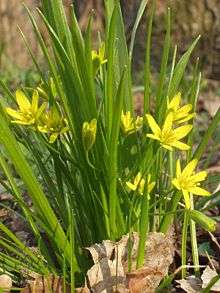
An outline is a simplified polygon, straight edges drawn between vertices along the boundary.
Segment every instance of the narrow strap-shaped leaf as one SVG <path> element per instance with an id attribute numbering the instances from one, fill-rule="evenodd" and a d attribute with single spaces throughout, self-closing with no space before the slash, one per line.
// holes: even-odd
<path id="1" fill-rule="evenodd" d="M 64 251 L 67 258 L 70 257 L 70 247 L 63 230 L 50 205 L 47 199 L 30 166 L 26 160 L 18 144 L 3 115 L 4 111 L 0 103 L 0 122 L 1 126 L 0 131 L 0 142 L 5 149 L 9 158 L 10 158 L 14 165 L 17 172 L 20 176 L 24 182 L 26 186 L 35 208 L 39 215 L 42 220 L 54 234 L 54 238 L 53 240 L 56 245 L 60 250 L 60 251 Z M 75 259 L 75 264 L 77 267 L 77 263 Z"/>

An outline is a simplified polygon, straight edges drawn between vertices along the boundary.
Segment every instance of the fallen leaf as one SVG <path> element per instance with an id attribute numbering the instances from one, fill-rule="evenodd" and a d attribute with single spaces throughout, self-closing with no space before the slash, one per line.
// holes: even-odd
<path id="1" fill-rule="evenodd" d="M 220 106 L 220 100 L 219 96 L 212 96 L 214 95 L 207 97 L 204 99 L 204 108 L 207 110 L 211 117 L 214 117 L 217 111 Z"/>
<path id="2" fill-rule="evenodd" d="M 7 209 L 5 208 L 1 209 L 0 210 L 0 218 L 4 218 L 9 215 L 7 214 L 9 213 Z"/>
<path id="3" fill-rule="evenodd" d="M 145 258 L 143 267 L 137 270 L 136 269 L 136 263 L 138 250 L 139 238 L 138 233 L 133 233 L 129 239 L 129 235 L 125 235 L 117 242 L 106 240 L 99 244 L 94 244 L 93 246 L 86 248 L 91 254 L 94 264 L 87 273 L 84 290 L 89 290 L 83 292 L 91 292 L 90 291 L 99 293 L 104 292 L 129 292 L 133 293 L 144 292 L 149 293 L 153 292 L 158 286 L 163 277 L 167 275 L 170 264 L 173 262 L 174 252 L 174 239 L 172 231 L 166 235 L 159 233 L 149 233 L 147 238 L 145 250 Z M 128 272 L 128 253 L 129 241 L 132 246 L 131 259 L 131 272 Z M 83 288 L 79 288 L 77 292 L 82 292 Z"/>
<path id="4" fill-rule="evenodd" d="M 186 292 L 189 293 L 196 293 L 200 291 L 202 283 L 200 279 L 195 277 L 196 276 L 190 276 L 185 279 L 177 280 L 176 279 L 176 284 L 177 282 L 180 286 L 178 287 L 180 288 Z"/>
<path id="5" fill-rule="evenodd" d="M 63 293 L 63 285 L 64 287 L 63 279 L 59 277 L 53 276 L 45 277 L 41 276 L 33 280 L 29 281 L 26 287 L 21 290 L 20 292 L 23 293 L 33 293 L 31 292 L 40 293 L 50 292 L 53 293 Z M 70 293 L 70 286 L 66 284 L 66 292 L 69 293 Z M 82 291 L 82 293 L 85 293 L 85 291 Z"/>
<path id="6" fill-rule="evenodd" d="M 12 281 L 11 277 L 5 274 L 1 274 L 3 275 L 0 275 L 0 288 L 5 290 L 2 292 L 10 292 L 10 290 L 12 287 Z"/>
<path id="7" fill-rule="evenodd" d="M 203 282 L 202 284 L 202 288 L 206 288 L 208 284 L 214 277 L 218 275 L 218 273 L 214 270 L 212 269 L 208 266 L 207 266 L 202 275 L 201 278 Z M 220 292 L 220 280 L 216 282 L 213 286 L 211 290 L 216 292 Z"/>

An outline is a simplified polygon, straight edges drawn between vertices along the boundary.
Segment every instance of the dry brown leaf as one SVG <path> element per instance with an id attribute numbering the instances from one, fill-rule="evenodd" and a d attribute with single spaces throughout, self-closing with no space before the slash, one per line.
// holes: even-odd
<path id="1" fill-rule="evenodd" d="M 180 280 L 176 280 L 177 283 L 180 284 L 180 288 L 186 292 L 189 293 L 195 293 L 200 292 L 202 283 L 200 279 L 193 276 L 189 276 L 188 278 Z"/>
<path id="2" fill-rule="evenodd" d="M 10 292 L 10 290 L 12 287 L 12 281 L 11 277 L 5 274 L 1 274 L 3 275 L 0 275 L 0 288 L 5 290 L 2 292 Z"/>
<path id="3" fill-rule="evenodd" d="M 32 281 L 29 281 L 27 286 L 20 291 L 22 293 L 34 293 L 32 292 L 39 293 L 51 292 L 54 293 L 63 293 L 63 286 L 64 286 L 62 278 L 53 276 L 45 277 L 41 276 L 43 277 L 39 277 Z M 70 293 L 70 288 L 67 284 L 66 286 L 66 292 L 69 293 Z M 85 293 L 85 291 L 81 291 L 84 293 Z"/>
<path id="4" fill-rule="evenodd" d="M 102 244 L 96 244 L 86 249 L 91 253 L 95 265 L 87 272 L 86 284 L 84 289 L 87 290 L 98 293 L 105 292 L 130 292 L 134 293 L 143 292 L 149 293 L 154 291 L 158 286 L 163 277 L 167 275 L 170 264 L 173 262 L 174 250 L 173 234 L 169 232 L 167 236 L 162 233 L 149 233 L 147 239 L 145 253 L 146 256 L 144 266 L 140 269 L 136 271 L 136 262 L 138 249 L 139 237 L 137 233 L 133 233 L 131 238 L 132 248 L 131 263 L 132 271 L 128 273 L 128 262 L 127 257 L 128 253 L 129 235 L 124 235 L 120 241 L 115 243 L 107 240 L 102 242 Z"/>
<path id="5" fill-rule="evenodd" d="M 9 211 L 5 208 L 1 209 L 0 210 L 0 218 L 5 218 L 7 215 L 8 217 Z"/>
<path id="6" fill-rule="evenodd" d="M 218 275 L 216 271 L 212 269 L 208 266 L 207 266 L 202 275 L 201 278 L 203 282 L 202 284 L 202 288 L 206 288 L 208 284 L 214 277 Z M 218 281 L 214 284 L 214 285 L 211 290 L 216 292 L 220 292 L 220 280 Z"/>
<path id="7" fill-rule="evenodd" d="M 148 268 L 144 268 L 135 271 L 131 273 L 127 273 L 126 276 L 126 281 L 127 289 L 128 287 L 130 293 L 137 293 L 141 292 L 152 293 L 154 292 L 156 287 L 158 287 L 160 281 L 163 277 L 163 275 L 160 271 Z"/>
<path id="8" fill-rule="evenodd" d="M 207 110 L 211 117 L 214 117 L 220 106 L 220 100 L 219 96 L 209 96 L 207 99 L 207 96 L 204 100 L 204 108 Z"/>

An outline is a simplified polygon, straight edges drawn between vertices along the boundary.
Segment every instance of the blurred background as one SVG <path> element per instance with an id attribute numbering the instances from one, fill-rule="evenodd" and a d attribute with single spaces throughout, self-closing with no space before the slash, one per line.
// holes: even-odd
<path id="1" fill-rule="evenodd" d="M 187 48 L 194 38 L 200 34 L 203 36 L 194 54 L 193 62 L 195 58 L 200 57 L 201 67 L 203 71 L 203 76 L 210 86 L 219 96 L 220 66 L 220 0 L 158 0 L 156 15 L 153 31 L 152 54 L 152 65 L 153 71 L 157 72 L 159 67 L 160 62 L 162 45 L 165 33 L 164 18 L 167 7 L 170 6 L 172 10 L 172 30 L 173 44 L 178 44 L 178 55 L 182 54 Z M 13 79 L 13 82 L 37 78 L 34 74 L 32 66 L 32 61 L 29 56 L 17 27 L 19 25 L 23 32 L 28 39 L 35 55 L 40 60 L 41 56 L 40 51 L 36 43 L 28 17 L 22 4 L 23 1 L 32 10 L 39 5 L 40 0 L 0 0 L 0 73 L 3 79 Z M 89 14 L 93 8 L 95 12 L 94 32 L 102 31 L 104 20 L 103 0 L 63 0 L 67 10 L 73 3 L 82 28 L 86 27 Z M 146 33 L 146 22 L 149 9 L 151 5 L 151 1 L 149 0 L 148 8 L 139 29 L 136 42 L 134 63 L 135 73 L 134 77 L 137 84 L 141 83 L 141 79 L 143 68 Z M 121 0 L 122 9 L 126 26 L 126 32 L 127 40 L 129 41 L 132 29 L 134 23 L 140 0 Z"/>

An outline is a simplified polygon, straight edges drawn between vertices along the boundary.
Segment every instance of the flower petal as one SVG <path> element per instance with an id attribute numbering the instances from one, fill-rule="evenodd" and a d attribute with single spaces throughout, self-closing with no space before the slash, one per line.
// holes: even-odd
<path id="1" fill-rule="evenodd" d="M 37 90 L 34 90 L 32 98 L 32 105 L 31 105 L 33 113 L 37 113 L 38 108 L 39 96 L 39 95 Z"/>
<path id="2" fill-rule="evenodd" d="M 196 116 L 196 113 L 190 113 L 192 114 L 189 114 L 184 118 L 183 119 L 177 118 L 179 120 L 175 122 L 179 124 L 190 120 Z M 178 118 L 178 115 L 177 116 Z"/>
<path id="3" fill-rule="evenodd" d="M 131 190 L 135 191 L 137 188 L 138 187 L 130 182 L 126 182 L 126 184 Z"/>
<path id="4" fill-rule="evenodd" d="M 189 192 L 190 192 L 196 195 L 205 196 L 210 196 L 211 194 L 211 193 L 204 189 L 200 187 L 194 186 L 196 187 L 193 187 L 189 188 Z"/>
<path id="5" fill-rule="evenodd" d="M 161 138 L 153 134 L 147 134 L 146 136 L 153 139 L 157 140 L 161 140 L 159 139 Z"/>
<path id="6" fill-rule="evenodd" d="M 190 181 L 191 179 L 194 183 L 199 182 L 205 180 L 207 176 L 207 172 L 206 171 L 203 171 L 199 172 L 196 174 L 190 177 Z"/>
<path id="7" fill-rule="evenodd" d="M 148 186 L 148 193 L 150 193 L 153 189 L 154 188 L 156 183 L 155 182 L 151 182 Z"/>
<path id="8" fill-rule="evenodd" d="M 188 191 L 184 190 L 182 191 L 183 193 L 185 204 L 186 209 L 190 209 L 191 204 L 190 203 L 190 197 Z"/>
<path id="9" fill-rule="evenodd" d="M 174 150 L 173 149 L 171 145 L 168 145 L 164 143 L 161 143 L 162 146 L 166 149 L 170 151 Z"/>
<path id="10" fill-rule="evenodd" d="M 174 133 L 176 139 L 179 140 L 183 138 L 188 135 L 188 133 L 192 130 L 193 126 L 191 125 L 183 125 L 185 126 L 181 126 L 175 129 L 174 129 L 173 133 Z"/>
<path id="11" fill-rule="evenodd" d="M 54 143 L 57 138 L 59 134 L 60 133 L 54 133 L 52 134 L 51 134 L 49 138 L 49 142 L 50 144 Z"/>
<path id="12" fill-rule="evenodd" d="M 189 176 L 193 173 L 198 163 L 198 161 L 199 160 L 195 159 L 191 161 L 190 161 L 183 170 L 182 172 L 182 176 L 184 177 Z"/>
<path id="13" fill-rule="evenodd" d="M 7 114 L 13 117 L 14 118 L 19 119 L 17 120 L 22 120 L 24 118 L 22 114 L 21 114 L 17 111 L 11 108 L 7 108 L 5 109 L 7 113 Z"/>
<path id="14" fill-rule="evenodd" d="M 29 111 L 31 107 L 31 105 L 27 97 L 26 96 L 21 90 L 17 90 L 16 93 L 16 100 L 18 105 L 21 110 L 22 111 L 27 112 L 25 111 Z"/>
<path id="15" fill-rule="evenodd" d="M 190 146 L 186 144 L 179 141 L 175 141 L 171 143 L 172 146 L 184 151 L 187 150 L 191 149 L 190 148 Z"/>
<path id="16" fill-rule="evenodd" d="M 161 134 L 161 130 L 157 123 L 156 122 L 152 115 L 148 114 L 146 114 L 146 117 L 149 125 L 153 133 L 157 136 L 159 136 Z"/>
<path id="17" fill-rule="evenodd" d="M 179 190 L 181 190 L 180 183 L 179 185 L 179 180 L 176 178 L 175 178 L 172 180 L 172 184 Z"/>
<path id="18" fill-rule="evenodd" d="M 177 112 L 180 114 L 183 113 L 181 114 L 186 114 L 192 110 L 192 104 L 187 104 L 183 106 L 184 107 L 179 108 Z"/>
<path id="19" fill-rule="evenodd" d="M 173 113 L 171 112 L 169 113 L 168 114 L 165 120 L 162 130 L 163 133 L 169 133 L 171 131 L 173 123 Z"/>
<path id="20" fill-rule="evenodd" d="M 167 108 L 170 110 L 171 109 L 175 110 L 173 111 L 177 110 L 180 104 L 181 98 L 181 94 L 180 92 L 176 94 L 169 103 Z"/>

